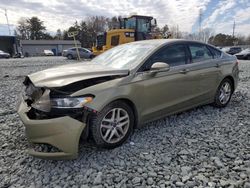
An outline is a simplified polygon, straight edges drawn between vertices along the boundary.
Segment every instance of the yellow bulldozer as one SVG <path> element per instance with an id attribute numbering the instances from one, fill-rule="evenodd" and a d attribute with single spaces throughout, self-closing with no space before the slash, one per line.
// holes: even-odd
<path id="1" fill-rule="evenodd" d="M 163 37 L 158 33 L 154 31 L 154 27 L 155 28 L 157 24 L 156 19 L 150 16 L 134 15 L 131 16 L 127 18 L 125 18 L 119 19 L 119 29 L 113 29 L 111 30 L 97 35 L 96 42 L 92 49 L 94 55 L 98 55 L 111 48 L 118 45 L 135 41 L 153 39 L 162 38 L 166 38 L 170 37 Z"/>

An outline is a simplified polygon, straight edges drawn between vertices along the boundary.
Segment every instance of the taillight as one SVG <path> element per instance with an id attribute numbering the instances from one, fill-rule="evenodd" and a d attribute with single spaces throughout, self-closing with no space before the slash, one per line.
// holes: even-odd
<path id="1" fill-rule="evenodd" d="M 240 64 L 239 63 L 238 59 L 236 62 L 236 65 Z"/>

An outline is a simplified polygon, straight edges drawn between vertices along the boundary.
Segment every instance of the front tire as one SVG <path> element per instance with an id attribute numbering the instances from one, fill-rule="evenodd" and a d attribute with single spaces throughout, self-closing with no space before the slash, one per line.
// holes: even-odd
<path id="1" fill-rule="evenodd" d="M 227 106 L 227 105 L 230 101 L 231 97 L 233 93 L 233 84 L 231 80 L 227 78 L 223 80 L 220 84 L 217 90 L 214 101 L 213 105 L 216 107 L 222 108 L 223 107 Z"/>
<path id="2" fill-rule="evenodd" d="M 68 57 L 67 58 L 70 60 L 74 59 L 72 58 L 74 57 L 70 54 L 66 56 Z"/>
<path id="3" fill-rule="evenodd" d="M 121 145 L 121 144 L 125 142 L 131 133 L 134 125 L 134 115 L 132 110 L 131 107 L 122 101 L 116 101 L 107 105 L 103 110 L 93 117 L 91 118 L 90 123 L 90 128 L 93 138 L 95 142 L 98 147 L 107 148 L 114 148 Z"/>

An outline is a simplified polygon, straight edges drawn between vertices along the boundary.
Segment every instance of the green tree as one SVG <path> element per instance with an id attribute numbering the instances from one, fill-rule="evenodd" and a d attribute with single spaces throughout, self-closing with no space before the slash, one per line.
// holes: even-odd
<path id="1" fill-rule="evenodd" d="M 88 48 L 92 47 L 91 33 L 88 32 L 88 27 L 86 22 L 84 21 L 83 20 L 80 24 L 80 37 L 79 39 L 82 45 L 82 47 Z"/>
<path id="2" fill-rule="evenodd" d="M 43 24 L 43 20 L 42 22 L 38 17 L 32 17 L 28 19 L 27 18 L 28 27 L 30 34 L 30 39 L 35 40 L 43 39 L 44 37 L 44 33 L 45 35 L 46 28 Z"/>
<path id="3" fill-rule="evenodd" d="M 109 29 L 107 18 L 103 16 L 90 16 L 92 17 L 88 17 L 80 22 L 80 24 L 77 23 L 79 22 L 76 22 L 70 27 L 65 31 L 63 33 L 63 39 L 66 40 L 72 40 L 72 38 L 69 38 L 67 34 L 68 32 L 77 31 L 80 33 L 76 36 L 76 39 L 80 41 L 82 46 L 87 48 L 91 48 L 93 44 L 96 40 L 96 36 L 100 33 L 104 32 Z"/>
<path id="4" fill-rule="evenodd" d="M 54 38 L 48 33 L 44 33 L 41 35 L 41 39 L 48 40 L 53 40 Z"/>
<path id="5" fill-rule="evenodd" d="M 22 18 L 18 21 L 17 32 L 18 30 L 17 35 L 18 35 L 20 39 L 33 40 L 37 40 L 46 39 L 50 40 L 54 38 L 47 32 L 46 33 L 46 28 L 41 20 L 37 17 L 32 17 L 30 18 Z"/>
<path id="6" fill-rule="evenodd" d="M 211 44 L 218 46 L 230 46 L 234 45 L 234 41 L 237 40 L 236 38 L 231 36 L 232 35 L 228 35 L 220 33 L 215 36 L 210 37 L 208 41 Z"/>
<path id="7" fill-rule="evenodd" d="M 63 34 L 63 40 L 73 40 L 73 38 L 72 37 L 68 37 L 68 33 L 70 32 L 79 31 L 79 28 L 75 27 L 76 26 L 73 26 L 69 27 L 69 29 L 64 31 Z M 77 34 L 76 39 L 79 40 L 79 35 L 78 36 Z"/>

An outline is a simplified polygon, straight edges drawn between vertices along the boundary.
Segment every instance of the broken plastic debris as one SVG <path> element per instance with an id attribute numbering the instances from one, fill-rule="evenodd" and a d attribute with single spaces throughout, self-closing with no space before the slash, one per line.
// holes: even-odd
<path id="1" fill-rule="evenodd" d="M 135 145 L 135 143 L 134 142 L 130 142 L 130 145 Z"/>

